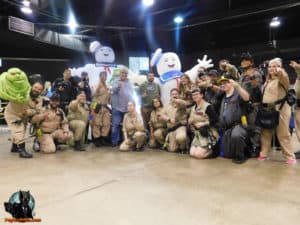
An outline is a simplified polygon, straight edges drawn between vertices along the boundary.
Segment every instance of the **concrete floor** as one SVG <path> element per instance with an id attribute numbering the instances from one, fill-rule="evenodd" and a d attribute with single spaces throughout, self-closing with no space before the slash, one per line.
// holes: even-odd
<path id="1" fill-rule="evenodd" d="M 3 202 L 7 201 L 11 194 L 19 189 L 30 190 L 36 201 L 35 217 L 43 219 L 41 224 L 104 225 L 149 225 L 159 224 L 168 225 L 268 225 L 299 224 L 300 202 L 300 162 L 292 166 L 286 165 L 278 152 L 271 152 L 271 160 L 264 162 L 259 162 L 253 159 L 249 160 L 244 165 L 237 165 L 228 160 L 220 158 L 212 160 L 197 160 L 185 155 L 168 153 L 156 150 L 147 150 L 142 153 L 131 152 L 127 153 L 122 153 L 110 148 L 96 148 L 91 144 L 86 152 L 75 152 L 71 150 L 66 150 L 49 155 L 35 153 L 33 159 L 21 159 L 16 155 L 9 152 L 10 144 L 7 140 L 9 134 L 5 131 L 0 129 L 0 204 L 0 224 L 4 224 L 4 218 L 11 216 L 4 211 Z M 299 145 L 294 136 L 294 144 L 295 151 Z"/>

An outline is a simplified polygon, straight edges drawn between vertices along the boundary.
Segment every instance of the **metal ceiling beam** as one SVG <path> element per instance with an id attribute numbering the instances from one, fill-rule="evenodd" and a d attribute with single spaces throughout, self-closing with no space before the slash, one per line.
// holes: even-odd
<path id="1" fill-rule="evenodd" d="M 53 15 L 45 11 L 41 10 L 34 5 L 33 6 L 35 7 L 31 7 L 32 11 L 36 12 L 37 13 L 48 17 L 54 19 L 58 21 L 63 21 L 65 20 L 61 17 Z M 2 0 L 2 1 L 14 6 L 21 7 L 24 5 L 19 1 L 7 0 Z"/>
<path id="2" fill-rule="evenodd" d="M 89 25 L 79 24 L 75 27 L 79 28 L 96 29 L 116 30 L 138 30 L 142 28 L 131 27 L 125 26 L 107 26 L 93 25 Z M 64 23 L 35 23 L 36 25 L 57 27 L 61 26 L 65 27 L 69 27 L 71 25 Z"/>
<path id="3" fill-rule="evenodd" d="M 93 30 L 91 29 L 84 29 L 80 31 L 75 32 L 77 33 L 75 34 L 82 34 Z"/>
<path id="4" fill-rule="evenodd" d="M 202 21 L 191 24 L 186 25 L 178 27 L 173 27 L 170 29 L 166 29 L 169 31 L 173 31 L 177 29 L 185 29 L 199 26 L 213 23 L 231 20 L 261 14 L 269 12 L 281 10 L 285 10 L 291 8 L 298 7 L 300 6 L 300 2 L 298 1 L 294 3 L 292 3 L 284 4 L 267 8 L 263 9 L 256 10 L 252 11 L 249 10 L 243 13 L 236 13 L 232 12 L 232 15 L 228 16 L 215 16 L 215 18 L 211 17 L 212 19 L 203 18 L 203 17 L 195 19 L 196 20 L 202 20 Z"/>

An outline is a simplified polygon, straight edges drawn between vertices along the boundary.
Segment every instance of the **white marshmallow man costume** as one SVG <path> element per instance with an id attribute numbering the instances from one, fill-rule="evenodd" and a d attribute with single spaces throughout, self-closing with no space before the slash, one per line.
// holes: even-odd
<path id="1" fill-rule="evenodd" d="M 171 89 L 175 88 L 179 88 L 180 81 L 180 77 L 182 76 L 180 59 L 176 53 L 170 52 L 162 53 L 162 49 L 158 48 L 155 52 L 150 62 L 150 66 L 156 66 L 158 75 L 159 75 L 159 80 L 161 92 L 161 99 L 163 104 L 167 104 L 170 99 L 170 93 Z M 205 55 L 202 60 L 198 59 L 198 64 L 189 70 L 185 72 L 190 78 L 192 82 L 196 82 L 195 81 L 198 75 L 198 71 L 200 67 L 207 69 L 213 66 L 211 59 L 207 60 L 207 56 Z"/>

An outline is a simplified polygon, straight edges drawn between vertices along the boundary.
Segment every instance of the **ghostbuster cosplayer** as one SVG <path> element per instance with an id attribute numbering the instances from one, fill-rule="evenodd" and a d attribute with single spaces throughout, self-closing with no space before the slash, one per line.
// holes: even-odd
<path id="1" fill-rule="evenodd" d="M 11 130 L 13 134 L 13 142 L 11 152 L 19 152 L 20 157 L 25 158 L 30 158 L 33 156 L 27 152 L 26 153 L 25 146 L 25 138 L 27 123 L 30 121 L 31 117 L 38 113 L 42 110 L 42 104 L 43 100 L 40 96 L 43 90 L 43 86 L 40 82 L 36 82 L 31 89 L 29 101 L 25 104 L 21 105 L 11 102 L 7 106 L 5 111 L 6 119 L 7 123 Z"/>
<path id="2" fill-rule="evenodd" d="M 36 126 L 40 129 L 41 133 L 38 137 L 38 141 L 40 145 L 40 151 L 47 153 L 54 153 L 56 150 L 55 142 L 61 143 L 65 143 L 72 138 L 72 134 L 69 130 L 68 121 L 64 114 L 63 110 L 58 107 L 60 103 L 60 99 L 59 95 L 55 93 L 50 98 L 49 105 L 45 107 L 44 111 L 36 115 L 32 119 L 32 123 L 37 125 Z"/>
<path id="3" fill-rule="evenodd" d="M 69 126 L 70 130 L 74 133 L 74 150 L 78 151 L 82 151 L 86 150 L 82 147 L 81 143 L 85 142 L 84 141 L 86 129 L 88 123 L 89 115 L 89 107 L 87 104 L 86 100 L 86 96 L 83 91 L 82 93 L 77 96 L 76 100 L 73 100 L 70 104 L 68 108 L 69 110 L 67 118 L 68 118 L 69 122 Z"/>
<path id="4" fill-rule="evenodd" d="M 166 121 L 164 121 L 160 120 L 160 116 L 162 112 L 163 108 L 162 102 L 161 101 L 159 97 L 155 97 L 152 101 L 153 108 L 154 108 L 150 115 L 149 128 L 150 126 L 150 138 L 149 143 L 148 143 L 150 148 L 154 148 L 158 147 L 162 148 L 163 144 L 165 143 L 165 139 L 167 132 L 167 128 Z"/>
<path id="5" fill-rule="evenodd" d="M 215 145 L 216 145 L 219 138 L 219 135 L 215 127 L 218 121 L 218 117 L 212 105 L 207 102 L 203 99 L 204 90 L 202 90 L 197 88 L 192 90 L 192 96 L 193 100 L 196 104 L 192 107 L 188 121 L 189 125 L 189 128 L 193 134 L 194 137 L 192 141 L 190 151 L 190 155 L 196 158 L 201 159 L 207 158 L 213 155 Z"/>
<path id="6" fill-rule="evenodd" d="M 295 109 L 294 113 L 295 121 L 296 134 L 299 141 L 300 141 L 300 64 L 295 61 L 291 61 L 290 64 L 291 67 L 294 68 L 295 72 L 297 73 L 297 77 L 294 88 L 296 93 L 296 102 Z M 300 152 L 298 153 L 299 155 L 300 153 Z"/>
<path id="7" fill-rule="evenodd" d="M 250 53 L 243 53 L 241 57 L 241 64 L 242 72 L 239 81 L 240 85 L 249 93 L 250 97 L 250 101 L 246 110 L 248 125 L 247 130 L 249 134 L 251 145 L 252 143 L 252 148 L 251 152 L 252 156 L 257 157 L 259 153 L 260 149 L 260 127 L 255 124 L 255 121 L 259 106 L 262 99 L 261 87 L 263 81 L 261 71 L 255 68 L 254 67 L 254 61 Z"/>
<path id="8" fill-rule="evenodd" d="M 123 123 L 123 127 L 122 129 L 124 137 L 124 140 L 120 146 L 120 151 L 127 151 L 131 150 L 136 151 L 143 151 L 143 147 L 146 141 L 146 134 L 144 130 L 144 126 L 143 121 L 140 115 L 138 115 L 133 102 L 128 102 L 128 111 L 124 116 Z"/>
<path id="9" fill-rule="evenodd" d="M 140 85 L 139 89 L 139 93 L 141 97 L 141 105 L 142 103 L 141 111 L 143 119 L 143 123 L 144 123 L 146 129 L 149 130 L 149 124 L 151 111 L 153 110 L 152 103 L 153 99 L 156 97 L 160 97 L 160 88 L 158 84 L 154 82 L 154 79 L 155 77 L 153 73 L 149 73 L 147 77 L 147 81 L 146 81 Z"/>
<path id="10" fill-rule="evenodd" d="M 262 108 L 266 110 L 273 110 L 279 112 L 278 125 L 274 128 L 261 128 L 261 150 L 260 155 L 257 159 L 260 161 L 266 160 L 271 146 L 272 135 L 275 131 L 281 147 L 282 152 L 287 164 L 295 164 L 296 162 L 295 155 L 292 150 L 291 137 L 289 131 L 289 125 L 291 113 L 291 109 L 290 105 L 286 102 L 285 98 L 289 87 L 289 76 L 282 67 L 282 62 L 280 58 L 275 58 L 270 60 L 268 68 L 269 75 L 266 82 L 263 92 L 262 103 Z"/>
<path id="11" fill-rule="evenodd" d="M 187 121 L 186 102 L 179 98 L 179 90 L 175 88 L 170 90 L 171 99 L 169 103 L 165 105 L 161 114 L 160 115 L 160 120 L 167 122 L 167 131 L 168 133 L 166 139 L 167 147 L 168 151 L 172 152 L 176 152 L 180 151 L 184 154 L 187 150 L 187 128 L 186 130 Z"/>
<path id="12" fill-rule="evenodd" d="M 100 80 L 98 85 L 93 95 L 92 99 L 91 112 L 92 118 L 90 123 L 92 128 L 92 132 L 93 142 L 94 143 L 96 147 L 100 147 L 102 145 L 108 144 L 109 140 L 109 134 L 111 126 L 111 117 L 110 108 L 109 110 L 108 106 L 110 103 L 110 98 L 111 96 L 110 91 L 106 84 L 107 74 L 105 71 L 101 71 L 99 75 L 100 76 Z"/>

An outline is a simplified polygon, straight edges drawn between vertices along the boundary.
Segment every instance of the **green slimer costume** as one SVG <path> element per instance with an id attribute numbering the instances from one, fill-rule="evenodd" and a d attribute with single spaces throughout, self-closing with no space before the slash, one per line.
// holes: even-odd
<path id="1" fill-rule="evenodd" d="M 28 101 L 29 99 L 30 88 L 30 84 L 25 73 L 21 70 L 18 68 L 11 68 L 6 72 L 2 73 L 0 76 L 0 98 L 10 101 L 14 101 L 19 103 L 23 103 Z"/>

